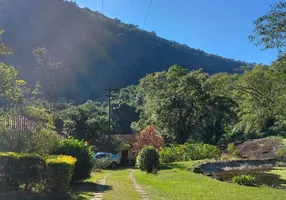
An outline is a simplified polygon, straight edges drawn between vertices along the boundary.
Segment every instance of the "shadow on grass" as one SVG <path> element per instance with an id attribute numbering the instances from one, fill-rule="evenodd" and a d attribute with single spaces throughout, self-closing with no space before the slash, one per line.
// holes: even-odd
<path id="1" fill-rule="evenodd" d="M 255 185 L 258 186 L 263 186 L 263 185 L 280 189 L 285 189 L 286 181 L 286 180 L 282 179 L 280 175 L 276 174 L 266 173 L 272 169 L 253 169 L 251 170 L 240 170 L 224 171 L 218 172 L 214 174 L 214 178 L 223 181 L 231 182 L 233 177 L 235 176 L 244 175 L 250 175 L 255 177 Z"/>
<path id="2" fill-rule="evenodd" d="M 49 200 L 51 199 L 47 197 L 40 194 L 37 194 L 29 192 L 12 191 L 6 192 L 0 191 L 0 200 Z"/>
<path id="3" fill-rule="evenodd" d="M 116 171 L 129 169 L 133 170 L 131 169 L 138 169 L 134 166 L 117 166 L 115 169 L 107 168 L 104 170 L 111 171 Z"/>
<path id="4" fill-rule="evenodd" d="M 160 168 L 160 170 L 167 170 L 174 169 L 187 170 L 188 168 L 185 164 L 175 163 L 169 163 L 165 164 L 162 164 Z"/>
<path id="5" fill-rule="evenodd" d="M 109 190 L 112 190 L 112 187 L 107 185 L 103 185 L 92 182 L 85 182 L 81 183 L 75 184 L 71 186 L 73 199 L 82 200 L 86 200 L 91 198 L 95 195 L 92 193 L 102 193 Z"/>

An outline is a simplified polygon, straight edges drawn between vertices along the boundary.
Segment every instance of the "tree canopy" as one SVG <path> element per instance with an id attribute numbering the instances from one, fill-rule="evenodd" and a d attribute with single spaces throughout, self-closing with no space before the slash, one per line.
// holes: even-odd
<path id="1" fill-rule="evenodd" d="M 254 21 L 255 28 L 253 32 L 253 35 L 249 36 L 249 38 L 255 45 L 264 47 L 262 48 L 265 49 L 277 49 L 282 56 L 285 52 L 286 42 L 286 2 L 282 1 L 278 2 L 280 3 L 272 4 L 270 7 L 270 11 L 264 15 L 260 17 Z"/>

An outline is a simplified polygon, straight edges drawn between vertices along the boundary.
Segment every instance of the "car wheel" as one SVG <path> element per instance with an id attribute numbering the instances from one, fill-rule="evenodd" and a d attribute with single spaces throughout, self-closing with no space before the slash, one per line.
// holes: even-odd
<path id="1" fill-rule="evenodd" d="M 114 163 L 111 163 L 110 167 L 113 169 L 115 169 L 117 166 L 116 162 L 112 162 Z"/>

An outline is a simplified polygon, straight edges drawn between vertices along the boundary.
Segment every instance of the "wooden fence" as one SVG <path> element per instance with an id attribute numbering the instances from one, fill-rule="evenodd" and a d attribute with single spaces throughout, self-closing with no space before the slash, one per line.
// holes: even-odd
<path id="1" fill-rule="evenodd" d="M 39 124 L 39 123 L 36 122 L 27 118 L 28 117 L 20 115 L 16 115 L 14 116 L 9 116 L 4 119 L 4 125 L 9 128 L 13 130 L 27 131 L 30 130 L 36 130 Z"/>

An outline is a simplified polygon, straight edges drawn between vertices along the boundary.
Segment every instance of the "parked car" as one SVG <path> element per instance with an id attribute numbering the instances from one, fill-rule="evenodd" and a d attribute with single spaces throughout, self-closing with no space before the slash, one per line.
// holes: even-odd
<path id="1" fill-rule="evenodd" d="M 100 166 L 97 166 L 103 168 L 108 167 L 113 168 L 113 169 L 117 167 L 120 163 L 121 158 L 120 157 L 119 155 L 115 155 L 107 152 L 99 152 L 95 153 L 95 158 L 98 162 L 96 163 Z"/>

